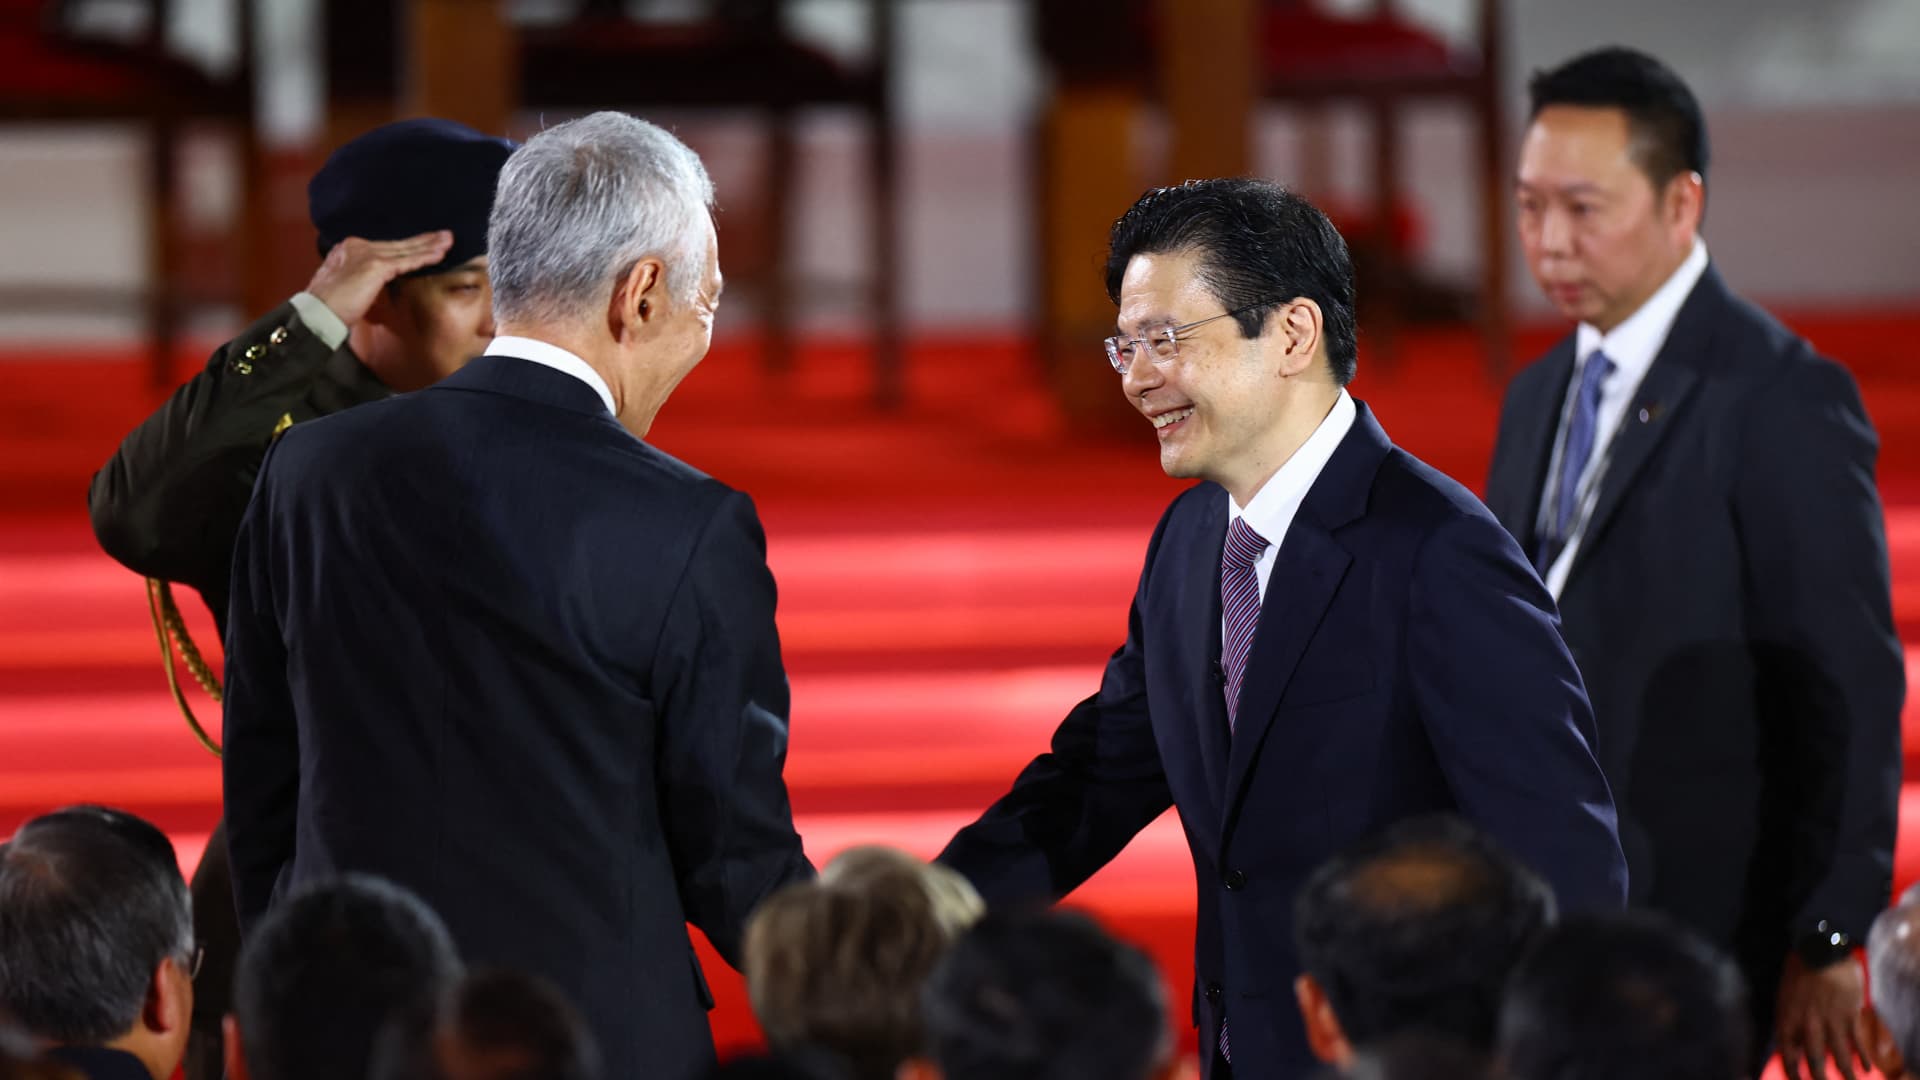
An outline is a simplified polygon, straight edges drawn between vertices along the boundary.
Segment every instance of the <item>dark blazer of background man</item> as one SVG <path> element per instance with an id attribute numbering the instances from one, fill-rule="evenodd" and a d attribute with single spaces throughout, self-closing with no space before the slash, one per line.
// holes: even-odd
<path id="1" fill-rule="evenodd" d="M 271 450 L 240 532 L 228 637 L 225 781 L 236 897 L 244 928 L 296 884 L 344 871 L 374 872 L 408 887 L 437 909 L 471 963 L 541 974 L 563 990 L 591 1022 L 611 1076 L 689 1077 L 714 1056 L 703 1009 L 711 1004 L 686 933 L 690 920 L 734 963 L 747 913 L 780 884 L 809 875 L 782 778 L 789 709 L 761 528 L 748 498 L 640 441 L 662 402 L 706 352 L 721 282 L 709 210 L 712 186 L 696 155 L 662 130 L 631 117 L 602 113 L 545 130 L 516 151 L 503 170 L 491 224 L 490 273 L 501 334 L 484 355 L 436 386 L 293 427 Z"/>
<path id="2" fill-rule="evenodd" d="M 1519 229 L 1536 279 L 1578 330 L 1513 380 L 1504 407 L 1486 501 L 1543 569 L 1595 706 L 1602 760 L 1618 802 L 1635 903 L 1666 911 L 1740 960 L 1762 1044 L 1775 1031 L 1790 1058 L 1857 1038 L 1862 977 L 1847 958 L 1889 896 L 1901 766 L 1902 649 L 1892 624 L 1887 549 L 1874 475 L 1878 444 L 1851 375 L 1728 288 L 1699 239 L 1708 149 L 1698 106 L 1682 81 L 1653 58 L 1617 48 L 1583 56 L 1535 79 L 1533 117 L 1519 165 Z"/>
<path id="3" fill-rule="evenodd" d="M 1533 866 L 1571 909 L 1619 906 L 1625 899 L 1625 871 L 1579 675 L 1559 636 L 1550 599 L 1512 539 L 1469 492 L 1394 446 L 1369 411 L 1343 389 L 1355 370 L 1352 271 L 1345 244 L 1321 212 L 1267 182 L 1216 179 L 1148 193 L 1115 225 L 1107 270 L 1122 335 L 1109 345 L 1125 394 L 1155 426 L 1166 472 L 1206 480 L 1176 498 L 1151 538 L 1123 646 L 1110 660 L 1098 692 L 1072 711 L 1008 794 L 956 837 L 941 858 L 970 876 L 990 903 L 1059 897 L 1083 882 L 1169 805 L 1178 806 L 1198 877 L 1195 1016 L 1211 1075 L 1228 1059 L 1235 1077 L 1302 1077 L 1315 1068 L 1292 992 L 1300 967 L 1291 934 L 1294 896 L 1315 867 L 1349 843 L 1398 819 L 1427 811 L 1458 811 Z M 1241 518 L 1260 536 L 1261 598 L 1253 597 L 1245 565 L 1224 566 L 1242 529 Z M 1239 664 L 1228 637 L 1246 642 Z"/>

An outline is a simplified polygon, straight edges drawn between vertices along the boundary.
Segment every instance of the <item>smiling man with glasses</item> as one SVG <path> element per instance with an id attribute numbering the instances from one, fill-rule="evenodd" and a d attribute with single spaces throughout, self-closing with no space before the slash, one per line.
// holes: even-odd
<path id="1" fill-rule="evenodd" d="M 95 806 L 75 806 L 34 818 L 0 847 L 0 1014 L 11 1014 L 36 1040 L 51 1045 L 50 1056 L 93 1080 L 162 1080 L 173 1075 L 185 1052 L 201 951 L 193 937 L 190 898 L 171 843 L 157 828 L 132 814 Z"/>
<path id="2" fill-rule="evenodd" d="M 1273 184 L 1255 180 L 1207 180 L 1148 192 L 1114 225 L 1106 271 L 1120 331 L 1105 346 L 1122 391 L 1153 427 L 1167 474 L 1202 481 L 1172 503 L 1151 539 L 1124 646 L 1110 660 L 1098 692 L 1074 709 L 1007 795 L 955 838 L 941 858 L 967 875 L 994 905 L 1060 897 L 1082 883 L 1168 806 L 1178 806 L 1200 880 L 1193 1011 L 1208 1077 L 1300 1077 L 1315 1069 L 1292 994 L 1300 967 L 1291 938 L 1293 897 L 1315 866 L 1364 836 L 1406 816 L 1458 812 L 1533 866 L 1571 910 L 1620 906 L 1627 886 L 1611 796 L 1595 760 L 1591 711 L 1547 593 L 1516 544 L 1471 493 L 1394 446 L 1366 407 L 1345 390 L 1357 367 L 1352 270 L 1345 243 L 1320 210 Z"/>

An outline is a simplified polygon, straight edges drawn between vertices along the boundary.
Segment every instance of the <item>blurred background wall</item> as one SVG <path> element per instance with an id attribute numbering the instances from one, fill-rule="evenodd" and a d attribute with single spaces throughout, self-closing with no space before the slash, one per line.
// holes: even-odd
<path id="1" fill-rule="evenodd" d="M 1715 157 L 1707 240 L 1734 284 L 1758 298 L 1802 310 L 1903 304 L 1920 296 L 1920 3 L 1907 0 L 1625 0 L 1600 5 L 1562 0 L 1522 0 L 1506 5 L 1509 147 L 1523 117 L 1525 73 L 1603 41 L 1638 45 L 1666 58 L 1689 79 L 1708 112 Z M 1015 331 L 1033 314 L 1031 139 L 1036 108 L 1049 90 L 1022 0 L 894 0 L 900 22 L 894 77 L 903 144 L 904 314 L 910 331 Z M 29 280 L 136 285 L 143 271 L 139 141 L 129 132 L 0 129 L 0 287 Z M 802 128 L 795 250 L 809 277 L 855 280 L 865 271 L 859 125 L 854 118 L 822 111 Z M 1409 111 L 1403 169 L 1421 230 L 1420 263 L 1439 277 L 1470 276 L 1479 256 L 1465 117 L 1434 105 Z M 311 143 L 323 129 L 324 76 L 314 44 L 321 0 L 278 0 L 263 8 L 258 79 L 263 136 L 271 147 Z M 752 121 L 718 114 L 665 115 L 710 159 L 724 210 L 747 214 L 758 143 Z M 131 307 L 124 314 L 0 312 L 0 342 L 130 340 L 139 330 Z M 215 64 L 231 61 L 230 0 L 181 0 L 173 16 L 172 40 Z M 1262 107 L 1251 138 L 1257 171 L 1286 180 L 1302 172 L 1302 134 L 1288 109 Z M 798 0 L 793 13 L 800 32 L 832 50 L 864 49 L 862 0 Z M 1327 174 L 1339 192 L 1365 198 L 1365 133 L 1355 110 L 1334 109 Z M 216 141 L 208 140 L 186 197 L 188 212 L 213 220 L 232 211 L 233 174 Z M 1469 0 L 1406 0 L 1403 12 L 1459 41 L 1467 40 L 1477 5 Z M 851 324 L 848 306 L 829 295 L 803 306 L 802 327 L 837 329 Z M 1511 246 L 1510 298 L 1523 318 L 1544 310 Z M 1137 157 L 1151 161 L 1166 140 L 1150 115 L 1139 122 Z M 137 16 L 137 5 L 86 5 L 102 28 Z M 235 327 L 240 311 L 203 312 L 195 324 L 210 335 Z M 521 17 L 551 17 L 568 5 L 528 2 Z M 727 324 L 738 326 L 752 306 L 734 305 Z M 302 197 L 296 182 L 275 193 L 284 202 Z"/>

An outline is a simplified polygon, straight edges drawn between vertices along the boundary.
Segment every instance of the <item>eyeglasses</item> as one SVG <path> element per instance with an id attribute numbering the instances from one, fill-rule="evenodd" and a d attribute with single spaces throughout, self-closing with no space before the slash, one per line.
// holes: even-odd
<path id="1" fill-rule="evenodd" d="M 1103 342 L 1108 360 L 1116 372 L 1123 375 L 1128 372 L 1135 358 L 1144 350 L 1156 365 L 1164 365 L 1177 357 L 1180 335 L 1212 322 L 1276 303 L 1274 299 L 1266 299 L 1233 310 L 1185 324 L 1156 329 L 1143 338 L 1107 337 Z"/>
<path id="2" fill-rule="evenodd" d="M 202 968 L 205 956 L 205 946 L 196 942 L 193 948 L 190 960 L 182 967 L 190 981 L 195 981 Z"/>

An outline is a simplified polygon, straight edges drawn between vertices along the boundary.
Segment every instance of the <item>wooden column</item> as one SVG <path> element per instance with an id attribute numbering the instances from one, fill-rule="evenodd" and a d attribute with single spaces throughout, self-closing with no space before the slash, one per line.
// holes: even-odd
<path id="1" fill-rule="evenodd" d="M 503 134 L 519 95 L 517 61 L 512 26 L 506 21 L 504 0 L 410 0 L 407 14 L 403 77 L 405 113 L 451 119 L 490 134 Z"/>
<path id="2" fill-rule="evenodd" d="M 1159 80 L 1173 139 L 1168 176 L 1172 182 L 1209 177 L 1246 175 L 1250 168 L 1249 141 L 1250 123 L 1257 93 L 1255 44 L 1258 30 L 1257 0 L 1159 0 L 1158 16 Z"/>
<path id="3" fill-rule="evenodd" d="M 1073 429 L 1084 434 L 1138 433 L 1141 423 L 1120 392 L 1118 379 L 1103 355 L 1101 340 L 1113 332 L 1116 312 L 1104 289 L 1102 269 L 1111 223 L 1141 195 L 1142 186 L 1131 165 L 1132 128 L 1141 103 L 1141 94 L 1126 86 L 1061 87 L 1044 111 L 1040 132 L 1037 233 L 1040 247 L 1041 347 L 1051 381 Z"/>

